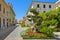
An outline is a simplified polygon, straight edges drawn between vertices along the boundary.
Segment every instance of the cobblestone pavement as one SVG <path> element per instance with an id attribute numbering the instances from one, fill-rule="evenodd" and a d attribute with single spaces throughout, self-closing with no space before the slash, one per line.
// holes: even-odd
<path id="1" fill-rule="evenodd" d="M 16 28 L 16 26 L 12 26 L 4 29 L 0 29 L 0 40 L 4 40 L 12 31 Z"/>

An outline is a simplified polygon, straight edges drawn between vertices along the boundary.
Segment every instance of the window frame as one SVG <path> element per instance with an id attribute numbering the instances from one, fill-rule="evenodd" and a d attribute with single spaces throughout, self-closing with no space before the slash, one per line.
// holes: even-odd
<path id="1" fill-rule="evenodd" d="M 43 8 L 46 8 L 46 5 L 44 3 Z"/>
<path id="2" fill-rule="evenodd" d="M 1 3 L 0 5 L 0 12 L 1 10 Z"/>
<path id="3" fill-rule="evenodd" d="M 5 15 L 5 8 L 3 8 L 3 12 Z"/>
<path id="4" fill-rule="evenodd" d="M 49 8 L 51 8 L 51 5 L 49 5 Z"/>
<path id="5" fill-rule="evenodd" d="M 41 5 L 37 4 L 37 8 L 40 8 L 40 6 Z"/>

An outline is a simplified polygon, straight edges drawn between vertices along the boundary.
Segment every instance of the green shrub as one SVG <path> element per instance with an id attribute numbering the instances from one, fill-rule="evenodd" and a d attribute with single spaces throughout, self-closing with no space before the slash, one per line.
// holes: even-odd
<path id="1" fill-rule="evenodd" d="M 49 28 L 48 29 L 47 34 L 49 37 L 53 37 L 53 29 Z"/>
<path id="2" fill-rule="evenodd" d="M 60 28 L 54 28 L 54 32 L 60 32 Z"/>
<path id="3" fill-rule="evenodd" d="M 30 27 L 26 30 L 28 32 L 32 30 Z"/>
<path id="4" fill-rule="evenodd" d="M 47 27 L 43 27 L 40 29 L 40 33 L 41 32 L 45 34 L 47 34 L 47 36 L 52 37 L 53 35 L 53 29 Z"/>
<path id="5" fill-rule="evenodd" d="M 54 29 L 48 27 L 50 26 L 54 27 L 53 26 L 57 27 L 58 25 L 59 23 L 60 25 L 60 7 L 57 9 L 53 10 L 43 13 L 39 13 L 35 10 L 37 9 L 32 8 L 34 9 L 30 9 L 30 13 L 31 12 L 34 14 L 36 14 L 32 17 L 31 15 L 27 17 L 30 17 L 34 24 L 35 23 L 36 23 L 35 28 L 36 26 L 37 31 L 41 32 L 45 34 L 49 37 L 52 37 L 53 36 L 53 32 L 56 31 L 60 31 L 60 28 L 54 28 L 56 29 L 52 28 Z M 37 37 L 41 37 L 41 35 L 37 34 L 31 34 L 33 35 L 28 35 L 26 36 L 31 36 L 34 37 L 32 36 Z M 28 29 L 29 32 L 31 29 Z M 24 23 L 23 26 L 25 26 Z M 38 25 L 38 23 L 39 23 L 39 24 Z M 40 23 L 41 23 L 41 24 L 40 25 Z"/>
<path id="6" fill-rule="evenodd" d="M 37 38 L 41 38 L 48 37 L 44 34 L 34 34 L 34 37 Z"/>
<path id="7" fill-rule="evenodd" d="M 21 23 L 21 25 L 20 23 L 21 27 L 25 27 L 25 23 Z"/>

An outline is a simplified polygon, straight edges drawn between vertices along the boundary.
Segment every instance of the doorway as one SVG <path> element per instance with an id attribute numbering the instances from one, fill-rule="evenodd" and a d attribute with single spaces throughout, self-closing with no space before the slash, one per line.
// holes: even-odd
<path id="1" fill-rule="evenodd" d="M 1 27 L 1 17 L 0 19 L 0 29 Z"/>

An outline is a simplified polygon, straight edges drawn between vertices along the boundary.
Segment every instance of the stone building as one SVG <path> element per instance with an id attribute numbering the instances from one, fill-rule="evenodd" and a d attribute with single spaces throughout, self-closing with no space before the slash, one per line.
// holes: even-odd
<path id="1" fill-rule="evenodd" d="M 11 6 L 11 5 L 8 4 L 4 1 L 6 0 L 0 0 L 0 28 L 6 28 L 10 26 L 10 25 L 14 23 L 14 22 L 10 21 L 13 20 L 14 21 L 15 19 L 15 14 Z M 12 22 L 12 23 L 11 24 L 11 22 Z"/>
<path id="2" fill-rule="evenodd" d="M 31 4 L 29 9 L 31 8 L 36 8 L 39 13 L 45 12 L 55 9 L 55 8 L 54 6 L 55 2 L 45 2 L 33 1 Z M 27 14 L 30 15 L 30 14 L 33 15 L 33 14 L 29 12 L 29 10 L 28 10 Z"/>

